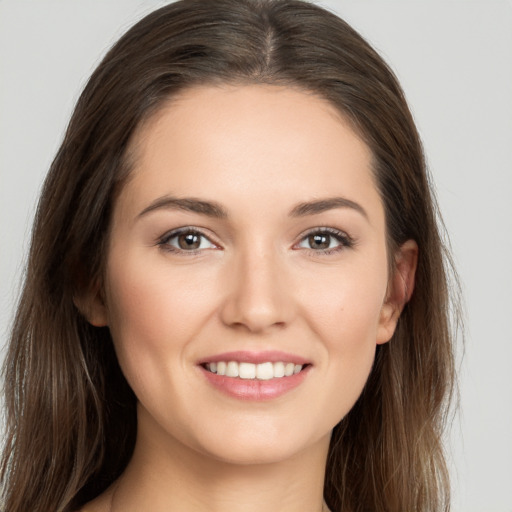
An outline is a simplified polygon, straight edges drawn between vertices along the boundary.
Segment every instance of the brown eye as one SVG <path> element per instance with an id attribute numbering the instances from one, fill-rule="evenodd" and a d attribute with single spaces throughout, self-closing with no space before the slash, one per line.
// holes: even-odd
<path id="1" fill-rule="evenodd" d="M 205 235 L 198 231 L 187 229 L 182 229 L 170 233 L 164 236 L 158 244 L 167 250 L 174 252 L 192 252 L 207 249 L 219 248 L 209 240 Z"/>
<path id="2" fill-rule="evenodd" d="M 354 242 L 346 233 L 332 228 L 319 228 L 319 229 L 312 231 L 305 235 L 295 248 L 306 249 L 317 252 L 321 254 L 329 254 L 337 252 L 344 249 L 352 247 Z"/>
<path id="3" fill-rule="evenodd" d="M 329 248 L 331 243 L 331 235 L 323 233 L 319 234 L 313 234 L 308 236 L 308 243 L 310 248 L 318 250 L 324 250 Z"/>
<path id="4" fill-rule="evenodd" d="M 177 243 L 180 249 L 185 250 L 195 250 L 199 248 L 201 244 L 201 236 L 196 233 L 185 233 L 187 234 L 182 234 L 177 237 Z"/>

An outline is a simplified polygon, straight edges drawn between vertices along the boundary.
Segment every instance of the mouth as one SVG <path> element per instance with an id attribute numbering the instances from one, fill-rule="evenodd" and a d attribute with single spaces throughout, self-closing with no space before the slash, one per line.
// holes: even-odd
<path id="1" fill-rule="evenodd" d="M 310 364 L 296 364 L 292 362 L 280 361 L 274 362 L 268 361 L 257 364 L 248 362 L 228 361 L 216 361 L 202 364 L 203 368 L 211 373 L 232 378 L 238 378 L 246 380 L 256 380 L 265 381 L 277 378 L 281 378 L 290 377 L 297 374 L 305 369 Z"/>
<path id="2" fill-rule="evenodd" d="M 283 352 L 277 351 L 250 352 L 246 351 L 234 351 L 210 356 L 198 363 L 207 382 L 221 392 L 233 398 L 245 400 L 265 401 L 277 398 L 300 386 L 311 372 L 312 363 L 301 357 Z"/>

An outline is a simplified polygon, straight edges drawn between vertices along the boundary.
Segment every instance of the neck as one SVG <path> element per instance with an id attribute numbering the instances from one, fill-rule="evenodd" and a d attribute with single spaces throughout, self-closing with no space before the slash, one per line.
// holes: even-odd
<path id="1" fill-rule="evenodd" d="M 209 512 L 260 512 L 266 510 L 285 512 L 322 512 L 323 485 L 329 438 L 323 438 L 285 460 L 254 464 L 239 464 L 220 460 L 199 452 L 173 439 L 166 439 L 164 446 L 156 433 L 140 428 L 133 458 L 117 484 L 113 495 L 111 512 L 149 510 L 156 512 L 180 511 Z"/>

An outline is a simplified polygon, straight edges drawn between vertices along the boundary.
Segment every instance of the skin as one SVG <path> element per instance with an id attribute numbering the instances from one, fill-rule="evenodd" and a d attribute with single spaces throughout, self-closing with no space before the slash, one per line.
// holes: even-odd
<path id="1" fill-rule="evenodd" d="M 371 172 L 372 153 L 333 106 L 322 99 L 297 89 L 263 85 L 194 87 L 174 99 L 138 130 L 132 146 L 135 167 L 115 206 L 105 278 L 101 291 L 92 287 L 79 304 L 93 325 L 109 325 L 122 369 L 138 398 L 138 436 L 134 455 L 124 474 L 114 486 L 85 508 L 89 511 L 251 511 L 272 510 L 302 512 L 321 511 L 324 470 L 331 430 L 351 409 L 361 392 L 371 369 L 377 344 L 387 343 L 393 334 L 400 311 L 412 292 L 417 255 L 416 243 L 409 241 L 394 255 L 387 255 L 383 206 Z M 300 386 L 275 399 L 261 402 L 243 401 L 221 393 L 207 382 L 197 362 L 206 356 L 233 350 L 280 350 L 302 356 L 312 364 Z M 167 206 L 155 207 L 155 202 L 170 196 L 214 202 L 225 210 L 224 218 Z M 167 236 L 174 229 L 192 226 L 203 234 L 199 251 L 179 250 L 179 238 Z M 347 199 L 360 207 L 337 205 L 322 211 L 292 216 L 299 204 L 335 197 Z M 310 232 L 326 237 L 330 250 L 326 251 L 311 243 Z M 388 276 L 388 258 L 394 258 L 396 272 Z M 326 228 L 339 231 L 342 238 L 324 232 Z"/>

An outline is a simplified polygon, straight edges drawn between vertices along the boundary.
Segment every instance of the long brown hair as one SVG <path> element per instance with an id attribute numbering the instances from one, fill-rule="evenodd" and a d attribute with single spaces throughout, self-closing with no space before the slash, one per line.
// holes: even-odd
<path id="1" fill-rule="evenodd" d="M 74 304 L 74 296 L 102 276 L 111 214 L 115 199 L 130 171 L 129 146 L 133 131 L 168 99 L 185 88 L 204 83 L 263 83 L 297 87 L 321 96 L 336 106 L 373 151 L 375 179 L 385 208 L 389 251 L 411 238 L 420 246 L 415 292 L 403 312 L 392 341 L 377 348 L 375 363 L 367 385 L 353 409 L 334 429 L 327 464 L 324 496 L 331 509 L 338 512 L 387 512 L 440 511 L 449 509 L 449 485 L 441 438 L 453 389 L 453 340 L 449 320 L 448 267 L 438 226 L 438 218 L 419 137 L 401 89 L 393 73 L 374 50 L 343 20 L 316 5 L 296 0 L 182 0 L 155 11 L 131 28 L 112 48 L 90 78 L 78 102 L 63 141 L 47 176 L 36 214 L 25 281 L 4 366 L 7 435 L 1 469 L 3 498 L 7 512 L 62 512 L 76 509 L 106 489 L 125 469 L 133 450 L 136 432 L 135 397 L 119 369 L 108 329 L 89 326 Z"/>

